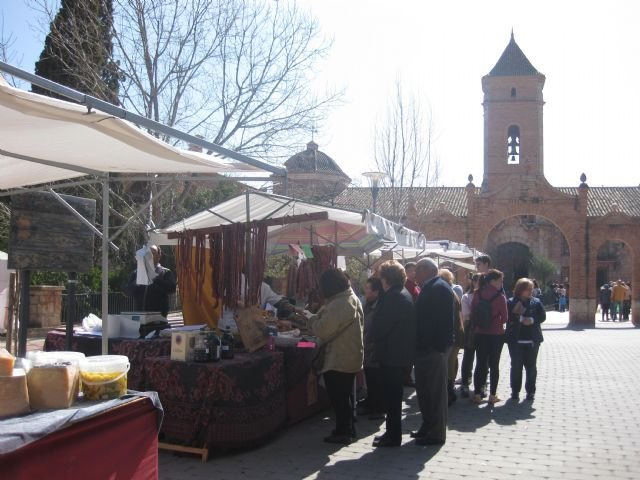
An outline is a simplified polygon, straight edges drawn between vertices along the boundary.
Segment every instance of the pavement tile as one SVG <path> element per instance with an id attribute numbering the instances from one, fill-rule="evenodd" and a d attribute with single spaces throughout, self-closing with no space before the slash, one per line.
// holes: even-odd
<path id="1" fill-rule="evenodd" d="M 418 428 L 420 420 L 414 389 L 405 390 L 404 422 L 405 436 L 401 448 L 377 450 L 372 447 L 373 436 L 381 431 L 383 424 L 359 418 L 357 426 L 360 440 L 343 448 L 322 444 L 322 438 L 332 427 L 331 419 L 322 414 L 291 427 L 271 443 L 259 449 L 232 454 L 211 454 L 210 462 L 203 464 L 197 457 L 161 451 L 159 460 L 160 480 L 200 478 L 278 480 L 297 479 L 444 479 L 501 479 L 505 478 L 534 479 L 639 479 L 640 475 L 637 446 L 640 442 L 640 410 L 636 406 L 640 393 L 640 376 L 636 373 L 640 360 L 640 331 L 628 323 L 614 324 L 597 322 L 595 329 L 577 330 L 566 328 L 568 315 L 550 311 L 544 329 L 545 341 L 540 349 L 538 364 L 538 388 L 535 401 L 503 402 L 491 408 L 486 404 L 478 406 L 460 398 L 450 410 L 447 443 L 440 448 L 418 447 L 409 439 L 408 430 Z M 505 399 L 509 397 L 509 355 L 505 347 L 501 360 L 501 375 L 498 393 Z"/>

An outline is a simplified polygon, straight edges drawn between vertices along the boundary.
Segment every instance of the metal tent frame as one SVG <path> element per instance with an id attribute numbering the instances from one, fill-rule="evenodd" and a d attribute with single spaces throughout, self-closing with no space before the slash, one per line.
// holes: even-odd
<path id="1" fill-rule="evenodd" d="M 154 121 L 75 90 L 27 72 L 0 60 L 0 71 L 11 75 L 63 96 L 87 107 L 89 113 L 94 109 L 165 135 L 191 143 L 213 152 L 216 156 L 233 159 L 261 170 L 282 176 L 286 185 L 287 173 L 285 169 L 255 159 L 192 135 Z M 81 185 L 91 183 L 100 183 L 102 188 L 102 232 L 98 231 L 93 225 L 89 226 L 102 238 L 101 254 L 102 286 L 101 290 L 103 327 L 102 344 L 102 354 L 108 354 L 108 335 L 109 331 L 108 312 L 108 277 L 109 263 L 108 250 L 110 246 L 117 248 L 111 241 L 121 233 L 130 220 L 139 215 L 140 211 L 136 212 L 122 228 L 109 237 L 109 203 L 110 197 L 109 182 L 118 180 L 110 177 L 110 171 L 102 171 L 25 155 L 0 149 L 0 155 L 38 164 L 55 167 L 84 175 L 93 175 L 94 179 L 83 179 L 54 185 L 27 186 L 23 185 L 0 192 L 0 196 L 7 196 L 32 191 L 48 191 L 54 193 L 58 201 L 66 202 L 54 192 L 53 188 Z M 210 176 L 204 175 L 191 176 L 185 175 L 181 176 L 191 181 L 204 181 L 222 178 L 218 173 Z M 270 177 L 225 177 L 233 180 L 244 181 L 267 181 Z M 125 180 L 149 181 L 167 177 L 147 176 L 129 176 Z M 21 329 L 26 328 L 27 319 L 21 315 Z M 155 197 L 142 208 L 146 208 L 160 197 Z M 74 209 L 67 204 L 67 208 Z M 176 180 L 175 176 L 169 178 Z"/>

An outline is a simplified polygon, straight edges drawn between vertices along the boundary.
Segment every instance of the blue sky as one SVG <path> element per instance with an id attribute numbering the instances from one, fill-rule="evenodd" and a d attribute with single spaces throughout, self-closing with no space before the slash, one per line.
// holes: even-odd
<path id="1" fill-rule="evenodd" d="M 483 124 L 481 77 L 490 71 L 507 44 L 513 27 L 517 42 L 534 66 L 546 76 L 544 130 L 545 174 L 552 184 L 558 186 L 578 186 L 581 172 L 586 172 L 590 186 L 613 185 L 636 186 L 640 184 L 639 154 L 635 144 L 640 128 L 640 31 L 637 27 L 639 6 L 632 0 L 565 2 L 542 0 L 535 1 L 461 0 L 457 2 L 405 0 L 299 0 L 298 4 L 316 15 L 325 35 L 333 39 L 333 47 L 329 56 L 318 65 L 315 82 L 318 88 L 335 87 L 345 89 L 344 104 L 334 110 L 314 136 L 321 149 L 335 159 L 356 182 L 361 181 L 360 173 L 373 169 L 373 129 L 382 118 L 396 79 L 400 78 L 405 88 L 421 100 L 424 109 L 431 108 L 436 135 L 434 147 L 441 163 L 443 185 L 465 185 L 467 174 L 474 174 L 478 185 L 482 176 Z M 14 63 L 30 71 L 42 48 L 44 35 L 37 27 L 26 0 L 1 0 L 0 13 L 4 18 L 5 35 L 12 33 L 16 38 Z"/>

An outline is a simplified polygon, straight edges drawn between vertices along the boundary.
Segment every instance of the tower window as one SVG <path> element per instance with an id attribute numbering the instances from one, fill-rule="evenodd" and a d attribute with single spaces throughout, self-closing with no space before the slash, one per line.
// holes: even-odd
<path id="1" fill-rule="evenodd" d="M 511 97 L 514 98 L 516 97 L 516 88 L 514 87 L 512 88 L 511 89 Z"/>
<path id="2" fill-rule="evenodd" d="M 519 127 L 515 125 L 511 125 L 508 129 L 507 148 L 507 158 L 508 164 L 519 164 L 520 156 L 520 134 Z"/>

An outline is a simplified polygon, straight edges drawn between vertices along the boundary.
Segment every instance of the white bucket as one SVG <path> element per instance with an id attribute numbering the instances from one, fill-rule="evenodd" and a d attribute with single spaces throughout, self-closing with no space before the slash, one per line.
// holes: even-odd
<path id="1" fill-rule="evenodd" d="M 127 372 L 129 371 L 130 365 L 128 357 L 120 355 L 105 355 L 99 356 L 88 357 L 80 361 L 80 375 L 82 383 L 82 389 L 85 399 L 92 400 L 104 400 L 117 398 L 126 394 L 127 390 Z"/>

